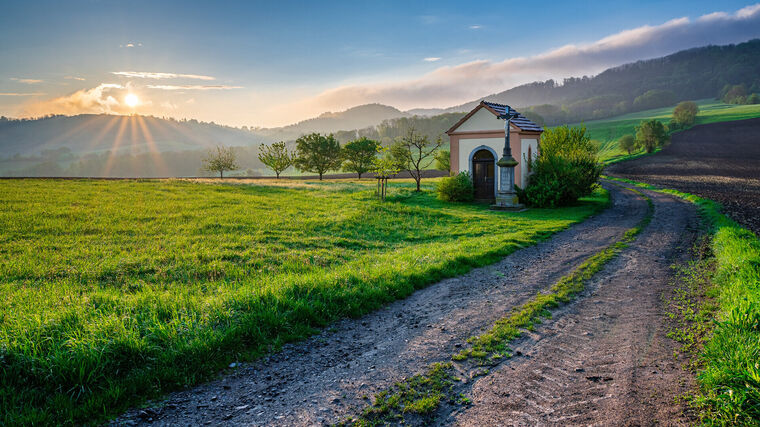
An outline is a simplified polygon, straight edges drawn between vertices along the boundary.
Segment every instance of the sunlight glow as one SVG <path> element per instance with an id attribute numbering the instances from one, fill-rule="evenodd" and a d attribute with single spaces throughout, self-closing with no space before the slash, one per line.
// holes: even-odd
<path id="1" fill-rule="evenodd" d="M 124 100 L 127 105 L 132 108 L 136 107 L 139 103 L 139 99 L 136 94 L 130 93 L 129 94 L 128 93 L 124 99 Z"/>

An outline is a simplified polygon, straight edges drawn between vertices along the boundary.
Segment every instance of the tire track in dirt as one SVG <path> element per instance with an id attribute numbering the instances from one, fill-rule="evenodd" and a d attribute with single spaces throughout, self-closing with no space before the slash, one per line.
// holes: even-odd
<path id="1" fill-rule="evenodd" d="M 440 423 L 469 426 L 550 425 L 687 425 L 693 423 L 683 404 L 677 404 L 674 399 L 688 390 L 693 384 L 691 374 L 683 371 L 672 355 L 679 345 L 666 337 L 668 326 L 663 297 L 671 292 L 672 263 L 684 263 L 696 238 L 699 221 L 693 205 L 670 196 L 646 191 L 655 204 L 655 213 L 651 223 L 635 241 L 591 280 L 577 300 L 553 312 L 553 317 L 512 344 L 516 357 L 507 361 L 473 384 L 469 394 L 473 404 L 451 414 Z"/>
<path id="2" fill-rule="evenodd" d="M 437 283 L 360 319 L 349 319 L 338 322 L 326 331 L 302 342 L 285 346 L 281 352 L 238 368 L 218 380 L 187 390 L 172 394 L 157 406 L 143 410 L 134 409 L 115 420 L 114 424 L 192 425 L 215 424 L 240 425 L 310 425 L 336 422 L 366 405 L 365 396 L 372 396 L 395 382 L 418 373 L 432 362 L 447 360 L 467 338 L 485 331 L 515 306 L 525 303 L 539 291 L 547 289 L 560 278 L 572 271 L 587 258 L 621 238 L 622 234 L 643 218 L 647 210 L 646 201 L 634 194 L 607 184 L 613 204 L 609 209 L 556 235 L 552 239 L 518 251 L 491 266 L 476 269 L 465 275 Z"/>

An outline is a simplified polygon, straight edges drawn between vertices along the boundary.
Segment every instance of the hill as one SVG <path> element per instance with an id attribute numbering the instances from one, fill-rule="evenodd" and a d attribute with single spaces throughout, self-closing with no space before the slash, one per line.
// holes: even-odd
<path id="1" fill-rule="evenodd" d="M 617 146 L 617 139 L 626 134 L 635 134 L 635 128 L 642 120 L 657 119 L 667 125 L 672 117 L 673 107 L 666 107 L 636 112 L 605 119 L 590 121 L 585 123 L 590 137 L 600 142 L 600 160 L 607 161 L 615 159 L 626 154 Z M 740 105 L 726 104 L 710 98 L 697 101 L 700 111 L 696 118 L 696 125 L 740 120 L 760 117 L 760 105 Z M 575 123 L 571 126 L 579 125 L 582 123 Z"/>
<path id="2" fill-rule="evenodd" d="M 132 177 L 198 176 L 206 174 L 201 170 L 202 160 L 209 148 L 219 144 L 237 147 L 241 163 L 254 170 L 264 169 L 257 157 L 258 144 L 272 141 L 267 137 L 247 130 L 192 120 L 178 120 L 136 115 L 130 116 L 101 115 L 52 116 L 35 119 L 24 119 L 16 120 L 0 118 L 0 176 L 75 176 Z"/>
<path id="3" fill-rule="evenodd" d="M 136 115 L 128 116 L 119 116 L 103 114 L 84 114 L 73 116 L 50 116 L 41 118 L 16 120 L 0 118 L 0 153 L 6 156 L 26 156 L 39 154 L 46 150 L 57 150 L 65 148 L 73 154 L 79 155 L 109 151 L 117 153 L 138 153 L 148 151 L 164 152 L 190 150 L 209 147 L 219 144 L 234 146 L 248 146 L 267 140 L 267 138 L 242 129 L 194 120 L 178 120 Z"/>
<path id="4" fill-rule="evenodd" d="M 390 106 L 375 103 L 357 106 L 341 112 L 326 112 L 315 118 L 304 120 L 294 124 L 277 128 L 257 129 L 257 131 L 274 139 L 281 140 L 295 139 L 303 134 L 312 132 L 333 133 L 342 130 L 350 130 L 366 128 L 378 125 L 383 121 L 406 117 L 410 115 Z"/>
<path id="5" fill-rule="evenodd" d="M 715 97 L 725 85 L 743 84 L 752 92 L 760 92 L 760 40 L 755 39 L 744 43 L 721 46 L 708 46 L 681 51 L 664 57 L 639 61 L 608 69 L 595 76 L 571 77 L 559 82 L 552 80 L 521 85 L 508 90 L 482 97 L 494 102 L 506 103 L 527 113 L 531 112 L 540 115 L 548 125 L 610 117 L 626 113 L 673 105 L 680 100 L 698 99 Z M 447 112 L 465 112 L 471 110 L 481 99 L 443 109 L 424 109 L 410 110 L 420 114 L 431 115 Z"/>

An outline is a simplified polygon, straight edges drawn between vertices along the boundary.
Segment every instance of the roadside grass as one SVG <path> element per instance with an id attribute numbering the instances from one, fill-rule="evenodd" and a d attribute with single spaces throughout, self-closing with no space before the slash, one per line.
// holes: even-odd
<path id="1" fill-rule="evenodd" d="M 667 125 L 672 117 L 674 106 L 671 107 L 642 111 L 605 119 L 589 121 L 585 123 L 590 138 L 601 142 L 599 149 L 599 159 L 606 163 L 616 160 L 629 159 L 644 153 L 635 152 L 630 155 L 618 147 L 617 140 L 625 134 L 635 134 L 635 128 L 642 120 L 657 119 Z M 739 105 L 727 104 L 711 99 L 695 100 L 700 109 L 695 125 L 755 118 L 760 117 L 760 105 Z M 580 122 L 573 125 L 580 125 Z"/>
<path id="2" fill-rule="evenodd" d="M 389 202 L 381 203 L 373 196 L 374 182 L 315 183 L 303 182 L 292 185 L 215 185 L 177 180 L 98 181 L 94 180 L 8 180 L 0 188 L 0 344 L 0 425 L 97 423 L 147 399 L 212 378 L 232 362 L 249 360 L 280 348 L 282 344 L 308 336 L 340 318 L 361 315 L 434 282 L 496 261 L 519 248 L 534 244 L 608 206 L 607 192 L 599 191 L 576 206 L 560 209 L 533 209 L 518 213 L 491 212 L 487 206 L 438 202 L 428 179 L 423 193 L 413 193 L 411 182 L 393 182 Z M 432 402 L 419 402 L 421 412 Z"/>
<path id="3" fill-rule="evenodd" d="M 714 256 L 715 269 L 712 279 L 715 288 L 717 307 L 712 333 L 707 337 L 699 357 L 700 368 L 697 377 L 701 389 L 692 401 L 701 412 L 700 416 L 705 424 L 757 424 L 760 420 L 760 239 L 720 212 L 720 205 L 713 201 L 671 189 L 660 189 L 650 185 L 620 178 L 610 178 L 636 185 L 640 187 L 675 195 L 696 204 L 712 235 L 710 246 Z"/>
<path id="4" fill-rule="evenodd" d="M 485 333 L 468 339 L 469 347 L 451 356 L 452 362 L 431 364 L 425 372 L 398 383 L 376 395 L 374 400 L 355 418 L 345 420 L 339 425 L 367 426 L 384 425 L 390 422 L 406 424 L 408 412 L 429 420 L 442 403 L 465 405 L 470 403 L 466 397 L 456 392 L 456 384 L 462 380 L 457 375 L 468 370 L 468 364 L 472 369 L 472 377 L 489 374 L 481 367 L 496 365 L 502 360 L 511 357 L 509 343 L 520 336 L 523 330 L 529 330 L 543 319 L 551 316 L 550 310 L 570 301 L 585 288 L 585 283 L 628 246 L 651 221 L 654 211 L 654 205 L 650 198 L 635 189 L 626 189 L 641 195 L 648 203 L 648 212 L 636 226 L 626 231 L 621 239 L 590 257 L 569 274 L 561 278 L 546 293 L 539 293 L 525 304 L 513 308 L 510 314 L 496 321 L 493 327 Z"/>

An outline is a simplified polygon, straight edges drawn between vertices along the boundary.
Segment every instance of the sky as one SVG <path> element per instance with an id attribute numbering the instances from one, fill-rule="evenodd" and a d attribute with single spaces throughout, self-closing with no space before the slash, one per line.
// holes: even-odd
<path id="1" fill-rule="evenodd" d="M 273 127 L 293 123 L 324 113 L 375 102 L 403 109 L 449 107 L 533 81 L 596 74 L 609 67 L 704 45 L 737 43 L 760 37 L 760 4 L 737 1 L 579 1 L 557 2 L 429 1 L 323 1 L 319 2 L 261 1 L 52 1 L 48 2 L 4 0 L 0 17 L 0 115 L 15 117 L 84 113 L 141 114 L 189 118 L 235 126 Z"/>

